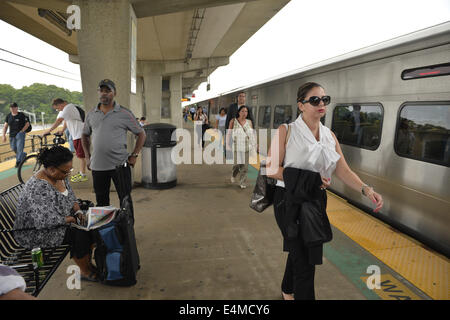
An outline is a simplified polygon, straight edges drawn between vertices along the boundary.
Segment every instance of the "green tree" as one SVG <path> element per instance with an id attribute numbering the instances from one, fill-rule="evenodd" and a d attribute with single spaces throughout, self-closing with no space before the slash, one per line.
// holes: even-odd
<path id="1" fill-rule="evenodd" d="M 0 84 L 0 111 L 3 115 L 4 116 L 0 117 L 0 121 L 2 122 L 4 121 L 4 117 L 10 112 L 9 107 L 10 103 L 12 103 L 14 95 L 16 91 L 16 89 L 10 85 L 6 84 Z"/>
<path id="2" fill-rule="evenodd" d="M 4 116 L 10 112 L 9 107 L 10 103 L 15 102 L 18 104 L 20 109 L 35 113 L 39 122 L 41 116 L 41 112 L 45 112 L 45 122 L 48 123 L 55 121 L 57 113 L 51 106 L 52 99 L 59 98 L 69 101 L 69 102 L 81 105 L 83 104 L 83 97 L 81 92 L 75 91 L 73 92 L 69 90 L 52 85 L 48 85 L 39 83 L 35 83 L 29 86 L 25 86 L 20 89 L 16 89 L 7 84 L 0 84 L 0 113 L 4 114 L 0 120 L 4 122 Z"/>

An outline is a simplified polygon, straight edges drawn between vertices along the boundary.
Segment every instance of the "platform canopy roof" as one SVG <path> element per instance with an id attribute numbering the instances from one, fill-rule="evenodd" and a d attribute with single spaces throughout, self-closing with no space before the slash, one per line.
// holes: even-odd
<path id="1" fill-rule="evenodd" d="M 290 0 L 249 0 L 245 1 L 227 0 L 130 0 L 137 17 L 137 57 L 138 63 L 151 63 L 172 62 L 176 65 L 186 64 L 194 66 L 181 68 L 183 75 L 183 89 L 184 93 L 192 92 L 219 66 L 227 64 L 231 55 L 282 8 L 287 4 Z M 68 6 L 77 2 L 68 0 L 0 0 L 0 19 L 64 51 L 72 57 L 78 56 L 77 39 L 77 33 L 66 28 L 65 22 L 69 16 L 66 12 Z M 168 68 L 179 73 L 180 68 Z"/>

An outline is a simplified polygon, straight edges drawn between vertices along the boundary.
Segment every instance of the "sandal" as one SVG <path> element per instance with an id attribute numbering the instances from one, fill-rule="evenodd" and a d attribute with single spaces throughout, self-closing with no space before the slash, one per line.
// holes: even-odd
<path id="1" fill-rule="evenodd" d="M 99 282 L 99 279 L 97 277 L 95 272 L 91 272 L 88 277 L 81 275 L 81 280 L 92 282 Z"/>

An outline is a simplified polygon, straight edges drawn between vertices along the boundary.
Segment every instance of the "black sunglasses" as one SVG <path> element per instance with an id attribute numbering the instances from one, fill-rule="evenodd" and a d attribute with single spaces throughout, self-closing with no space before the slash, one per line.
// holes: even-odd
<path id="1" fill-rule="evenodd" d="M 304 104 L 307 103 L 309 103 L 313 106 L 319 106 L 321 100 L 322 102 L 323 100 L 324 105 L 328 105 L 331 101 L 331 97 L 329 96 L 324 96 L 320 98 L 321 97 L 315 96 L 311 96 L 309 100 L 304 100 L 300 102 Z"/>

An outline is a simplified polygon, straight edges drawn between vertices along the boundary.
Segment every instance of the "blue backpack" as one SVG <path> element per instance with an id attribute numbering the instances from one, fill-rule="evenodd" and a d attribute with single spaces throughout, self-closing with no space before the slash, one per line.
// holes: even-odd
<path id="1" fill-rule="evenodd" d="M 108 285 L 119 286 L 130 286 L 136 284 L 136 275 L 139 268 L 139 257 L 137 249 L 134 231 L 133 222 L 127 214 L 120 208 L 115 219 L 106 225 L 95 230 L 97 246 L 95 250 L 95 260 L 98 271 L 98 275 L 101 282 Z"/>
<path id="2" fill-rule="evenodd" d="M 121 200 L 121 208 L 116 212 L 116 216 L 113 221 L 95 230 L 96 241 L 97 245 L 94 256 L 100 281 L 105 284 L 116 286 L 131 286 L 137 283 L 136 277 L 137 271 L 140 267 L 139 256 L 136 243 L 134 229 L 134 217 L 133 206 L 130 194 L 131 189 L 130 170 L 122 167 L 116 169 L 118 173 L 120 187 L 128 194 Z"/>

